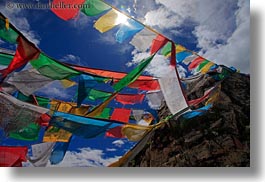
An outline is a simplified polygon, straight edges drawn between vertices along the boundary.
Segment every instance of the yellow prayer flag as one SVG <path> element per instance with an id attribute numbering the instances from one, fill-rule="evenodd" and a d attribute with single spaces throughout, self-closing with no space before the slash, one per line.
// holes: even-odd
<path id="1" fill-rule="evenodd" d="M 127 137 L 130 141 L 138 141 L 142 139 L 146 132 L 150 131 L 153 127 L 153 126 L 134 125 L 131 125 L 129 124 L 122 127 L 122 134 Z"/>
<path id="2" fill-rule="evenodd" d="M 212 62 L 210 62 L 206 64 L 200 71 L 202 74 L 206 74 L 213 65 L 216 65 Z"/>
<path id="3" fill-rule="evenodd" d="M 59 130 L 57 131 L 52 131 L 54 130 L 58 130 L 55 127 L 51 126 L 45 133 L 43 138 L 43 142 L 68 142 L 70 138 L 72 135 L 73 134 L 65 130 L 61 129 L 58 129 Z"/>
<path id="4" fill-rule="evenodd" d="M 95 28 L 102 33 L 103 33 L 110 30 L 111 29 L 117 25 L 121 23 L 117 21 L 119 15 L 117 11 L 113 9 L 111 10 L 107 13 L 98 19 L 94 25 Z"/>
<path id="5" fill-rule="evenodd" d="M 73 86 L 76 85 L 76 82 L 66 79 L 62 79 L 64 80 L 60 80 L 60 82 L 64 88 L 68 88 Z"/>
<path id="6" fill-rule="evenodd" d="M 176 53 L 178 53 L 188 50 L 186 48 L 180 45 L 176 45 Z"/>

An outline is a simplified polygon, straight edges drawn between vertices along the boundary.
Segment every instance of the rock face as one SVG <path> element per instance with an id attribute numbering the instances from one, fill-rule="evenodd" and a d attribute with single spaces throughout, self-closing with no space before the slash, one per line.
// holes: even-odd
<path id="1" fill-rule="evenodd" d="M 187 120 L 182 117 L 172 119 L 166 124 L 156 130 L 153 136 L 143 149 L 129 164 L 130 167 L 208 167 L 245 167 L 250 166 L 250 80 L 248 76 L 238 73 L 234 73 L 230 76 L 221 82 L 221 91 L 218 100 L 213 103 L 213 107 L 205 114 L 201 116 Z M 187 83 L 187 95 L 189 99 L 195 99 L 201 97 L 206 90 L 216 84 L 215 80 L 205 75 L 196 82 Z M 165 104 L 160 111 L 160 117 L 167 116 L 169 112 Z"/>

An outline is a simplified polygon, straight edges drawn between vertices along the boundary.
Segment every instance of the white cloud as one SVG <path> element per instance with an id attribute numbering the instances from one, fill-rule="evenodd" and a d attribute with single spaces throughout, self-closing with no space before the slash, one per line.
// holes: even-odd
<path id="1" fill-rule="evenodd" d="M 106 151 L 110 152 L 114 152 L 118 150 L 114 148 L 107 148 Z"/>
<path id="2" fill-rule="evenodd" d="M 208 37 L 207 36 L 206 32 L 197 29 L 195 33 L 197 36 L 199 41 L 199 45 L 205 52 L 203 56 L 217 63 L 222 64 L 229 66 L 233 66 L 240 69 L 243 72 L 249 73 L 250 61 L 250 20 L 249 5 L 249 1 L 239 0 L 238 3 L 239 9 L 234 13 L 236 18 L 236 28 L 234 32 L 233 32 L 231 36 L 227 37 L 226 43 L 218 46 L 212 46 L 202 43 L 200 45 L 200 41 Z"/>
<path id="3" fill-rule="evenodd" d="M 168 72 L 169 68 L 169 61 L 162 55 L 155 55 L 155 56 L 151 62 L 144 71 L 151 75 L 155 77 L 161 77 Z M 131 53 L 133 54 L 133 59 L 131 62 L 127 63 L 127 66 L 137 65 L 138 64 L 144 59 L 148 58 L 150 55 L 150 53 L 148 52 L 140 53 L 135 50 Z"/>
<path id="4" fill-rule="evenodd" d="M 55 80 L 57 81 L 54 81 L 38 90 L 38 95 L 49 96 L 49 97 L 54 99 L 57 98 L 64 99 L 68 99 L 73 97 L 73 95 L 69 94 L 65 88 L 64 88 L 60 82 L 61 81 Z"/>
<path id="5" fill-rule="evenodd" d="M 124 146 L 125 142 L 122 140 L 116 140 L 112 142 L 112 144 L 118 147 L 122 147 L 123 144 Z"/>
<path id="6" fill-rule="evenodd" d="M 146 25 L 157 26 L 167 37 L 169 33 L 174 33 L 175 36 L 183 37 L 178 30 L 178 28 L 193 26 L 194 30 L 193 33 L 198 42 L 197 47 L 202 50 L 198 53 L 206 58 L 217 63 L 235 67 L 241 69 L 242 72 L 249 72 L 249 49 L 250 39 L 249 41 L 250 31 L 250 24 L 249 1 L 241 0 L 236 1 L 234 0 L 203 0 L 205 1 L 197 0 L 156 0 L 157 5 L 160 5 L 156 10 L 152 10 L 146 13 L 145 18 Z M 186 20 L 194 23 L 194 25 L 185 24 Z"/>
<path id="7" fill-rule="evenodd" d="M 117 156 L 109 158 L 106 155 L 102 150 L 92 149 L 88 147 L 89 148 L 84 148 L 78 149 L 81 151 L 79 152 L 71 151 L 67 151 L 64 158 L 62 162 L 57 165 L 51 165 L 49 163 L 47 167 L 102 167 L 107 166 L 112 163 L 118 160 L 121 156 Z"/>
<path id="8" fill-rule="evenodd" d="M 69 54 L 60 59 L 61 61 L 74 64 L 79 64 L 80 65 L 81 64 L 81 60 L 80 57 L 72 54 Z"/>

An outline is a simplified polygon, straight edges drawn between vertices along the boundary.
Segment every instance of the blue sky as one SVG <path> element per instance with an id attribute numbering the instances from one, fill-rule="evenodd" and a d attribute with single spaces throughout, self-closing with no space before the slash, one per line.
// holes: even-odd
<path id="1" fill-rule="evenodd" d="M 249 73 L 250 61 L 250 55 L 249 24 L 250 20 L 249 7 L 249 1 L 245 0 L 177 0 L 107 0 L 105 1 L 123 10 L 137 19 L 159 31 L 176 42 L 214 62 L 229 66 L 233 66 L 245 73 Z M 129 72 L 133 67 L 137 63 L 142 59 L 147 57 L 148 53 L 140 53 L 134 50 L 134 47 L 129 44 L 129 40 L 121 44 L 117 43 L 114 36 L 118 27 L 106 33 L 102 34 L 93 28 L 93 23 L 101 16 L 93 17 L 88 17 L 81 13 L 75 20 L 67 21 L 63 21 L 55 15 L 49 10 L 38 10 L 6 9 L 5 3 L 1 2 L 0 11 L 10 19 L 10 21 L 43 51 L 50 56 L 58 60 L 90 67 L 118 71 Z M 76 137 L 71 145 L 65 159 L 59 166 L 76 165 L 78 160 L 83 157 L 82 165 L 87 166 L 104 165 L 115 160 L 119 156 L 123 155 L 134 143 L 128 143 L 125 139 L 120 140 L 102 137 L 89 140 L 85 140 Z M 167 64 L 164 58 L 158 56 L 147 69 L 146 74 L 158 76 L 162 73 Z M 47 94 L 52 94 L 62 96 L 58 84 Z M 15 0 L 12 2 L 37 2 L 36 0 L 32 1 L 22 0 Z M 0 47 L 5 47 L 10 48 L 9 46 L 0 41 Z M 41 0 L 42 4 L 49 1 Z M 65 95 L 66 99 L 70 95 Z M 98 162 L 90 162 L 94 160 Z"/>

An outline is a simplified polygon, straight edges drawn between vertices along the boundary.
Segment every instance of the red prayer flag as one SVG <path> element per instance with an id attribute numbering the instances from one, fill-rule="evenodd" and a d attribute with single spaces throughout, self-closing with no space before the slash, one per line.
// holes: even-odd
<path id="1" fill-rule="evenodd" d="M 123 122 L 128 123 L 131 112 L 131 110 L 129 109 L 119 108 L 115 108 L 112 114 L 111 119 L 112 120 L 119 121 Z"/>
<path id="2" fill-rule="evenodd" d="M 188 68 L 190 70 L 194 69 L 195 68 L 202 62 L 206 59 L 202 57 L 199 57 L 197 58 L 191 62 L 191 63 Z"/>
<path id="3" fill-rule="evenodd" d="M 168 39 L 164 37 L 165 36 L 159 34 L 152 42 L 151 49 L 151 54 L 153 54 L 160 50 L 168 41 Z"/>
<path id="4" fill-rule="evenodd" d="M 109 137 L 118 138 L 124 138 L 124 136 L 121 131 L 122 129 L 122 127 L 120 126 L 116 126 L 118 127 L 115 127 L 111 129 L 106 132 L 105 136 Z"/>
<path id="5" fill-rule="evenodd" d="M 41 126 L 47 127 L 48 126 L 51 119 L 51 115 L 50 117 L 49 115 L 45 113 L 44 115 L 43 113 L 37 121 L 37 123 Z"/>
<path id="6" fill-rule="evenodd" d="M 22 167 L 22 162 L 26 162 L 27 161 L 26 157 L 28 149 L 27 147 L 14 147 L 0 146 L 0 167 Z"/>
<path id="7" fill-rule="evenodd" d="M 143 94 L 134 94 L 136 95 L 130 94 L 118 94 L 115 99 L 117 100 L 115 101 L 117 101 L 123 104 L 123 105 L 132 104 L 141 103 L 143 100 L 145 95 Z"/>
<path id="8" fill-rule="evenodd" d="M 160 86 L 158 81 L 156 80 L 136 80 L 136 81 L 130 84 L 129 86 L 130 88 L 134 88 L 142 90 L 150 91 L 155 90 L 160 90 Z"/>
<path id="9" fill-rule="evenodd" d="M 64 20 L 68 20 L 72 19 L 76 17 L 80 9 L 82 4 L 84 4 L 85 0 L 53 0 L 52 4 L 51 5 L 51 11 L 55 14 L 60 18 Z"/>
<path id="10" fill-rule="evenodd" d="M 29 61 L 32 60 L 37 59 L 40 53 L 39 49 L 35 47 L 36 46 L 32 43 L 24 39 L 23 37 L 19 36 L 17 39 L 18 46 L 15 54 L 11 62 L 7 68 L 3 70 L 0 71 L 1 75 L 2 73 L 1 77 L 4 78 L 9 74 L 15 70 L 22 67 L 23 66 Z"/>

